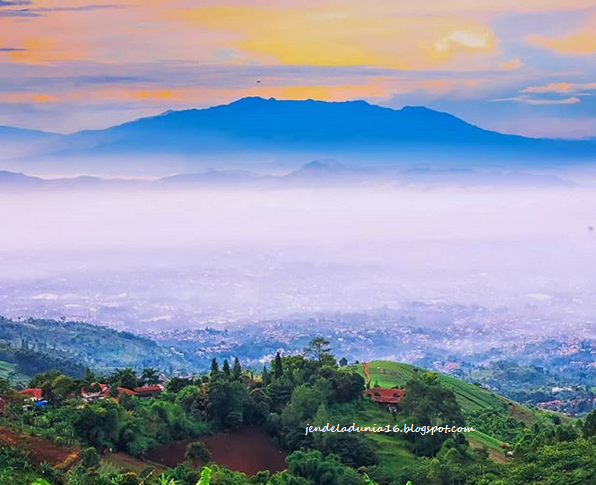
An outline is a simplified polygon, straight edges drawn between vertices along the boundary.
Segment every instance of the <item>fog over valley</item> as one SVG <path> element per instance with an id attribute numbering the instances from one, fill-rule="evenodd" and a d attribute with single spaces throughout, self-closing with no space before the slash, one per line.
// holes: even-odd
<path id="1" fill-rule="evenodd" d="M 46 191 L 30 190 L 0 193 L 0 219 L 3 231 L 0 240 L 0 314 L 12 317 L 42 317 L 77 319 L 141 332 L 175 328 L 224 327 L 233 323 L 333 312 L 347 313 L 399 308 L 417 301 L 504 308 L 521 317 L 538 306 L 553 328 L 540 326 L 539 331 L 561 332 L 567 325 L 592 322 L 596 273 L 595 191 L 590 187 L 526 187 L 382 186 L 336 187 L 286 188 L 238 187 L 136 188 Z M 529 333 L 534 330 L 520 318 L 519 326 Z"/>

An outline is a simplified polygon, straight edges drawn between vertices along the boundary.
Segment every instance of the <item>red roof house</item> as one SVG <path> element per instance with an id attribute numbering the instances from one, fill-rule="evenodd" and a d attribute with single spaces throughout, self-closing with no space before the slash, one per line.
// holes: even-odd
<path id="1" fill-rule="evenodd" d="M 136 393 L 133 391 L 129 389 L 121 387 L 117 387 L 118 395 L 119 398 L 122 394 L 126 394 L 130 396 L 136 396 Z"/>
<path id="2" fill-rule="evenodd" d="M 18 394 L 28 398 L 35 401 L 41 400 L 43 396 L 43 390 L 38 388 L 28 388 L 26 389 L 18 392 Z"/>
<path id="3" fill-rule="evenodd" d="M 95 390 L 85 389 L 87 388 L 81 388 L 81 396 L 84 400 L 88 401 L 92 401 L 106 398 L 109 392 L 109 388 L 106 384 L 100 383 L 95 383 L 90 386 Z"/>
<path id="4" fill-rule="evenodd" d="M 134 389 L 134 393 L 139 397 L 152 397 L 157 395 L 163 391 L 163 386 L 159 385 L 147 385 L 149 386 L 138 387 Z"/>
<path id="5" fill-rule="evenodd" d="M 377 402 L 385 404 L 396 404 L 400 402 L 406 390 L 402 389 L 371 388 L 373 389 L 368 389 L 364 392 L 364 396 L 369 397 L 373 402 Z"/>

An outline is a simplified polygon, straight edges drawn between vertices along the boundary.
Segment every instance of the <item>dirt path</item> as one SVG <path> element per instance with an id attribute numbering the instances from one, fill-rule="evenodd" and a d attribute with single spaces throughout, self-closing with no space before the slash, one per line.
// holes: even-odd
<path id="1" fill-rule="evenodd" d="M 363 365 L 363 371 L 365 375 L 366 384 L 371 382 L 371 378 L 369 370 L 369 362 L 364 362 Z"/>

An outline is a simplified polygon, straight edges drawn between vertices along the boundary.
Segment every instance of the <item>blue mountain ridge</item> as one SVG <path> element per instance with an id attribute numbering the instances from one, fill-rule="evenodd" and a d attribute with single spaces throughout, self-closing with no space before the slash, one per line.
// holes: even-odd
<path id="1" fill-rule="evenodd" d="M 363 101 L 329 102 L 309 100 L 303 101 L 287 101 L 249 97 L 227 104 L 204 109 L 169 111 L 157 116 L 139 119 L 103 130 L 84 131 L 59 137 L 46 154 L 54 158 L 123 157 L 121 164 L 129 157 L 173 155 L 188 158 L 217 156 L 218 160 L 232 159 L 236 162 L 266 154 L 302 156 L 312 158 L 337 158 L 357 166 L 360 158 L 376 164 L 399 164 L 401 160 L 467 160 L 468 164 L 481 163 L 486 160 L 546 162 L 559 161 L 596 161 L 596 140 L 535 139 L 489 131 L 468 123 L 452 115 L 422 107 L 407 107 L 397 110 L 373 105 Z M 248 162 L 245 168 L 252 169 Z"/>

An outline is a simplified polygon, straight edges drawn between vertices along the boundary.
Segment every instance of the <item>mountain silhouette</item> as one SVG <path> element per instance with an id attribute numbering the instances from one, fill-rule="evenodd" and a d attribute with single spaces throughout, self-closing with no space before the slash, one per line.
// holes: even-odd
<path id="1" fill-rule="evenodd" d="M 176 158 L 188 160 L 183 169 L 188 172 L 192 166 L 200 166 L 200 161 L 215 161 L 205 166 L 215 166 L 219 169 L 256 169 L 255 160 L 294 160 L 293 168 L 313 159 L 335 159 L 350 166 L 375 165 L 415 165 L 420 162 L 444 165 L 472 166 L 488 162 L 506 165 L 583 161 L 596 160 L 596 140 L 572 140 L 536 139 L 498 133 L 480 128 L 449 114 L 422 107 L 407 107 L 397 110 L 373 105 L 363 101 L 327 102 L 310 100 L 302 101 L 287 101 L 250 97 L 216 107 L 165 112 L 161 115 L 140 119 L 102 130 L 85 131 L 58 137 L 45 154 L 57 165 L 63 157 L 84 164 L 90 159 L 117 159 L 119 168 L 124 170 L 128 164 L 137 168 L 151 158 L 158 166 Z"/>

